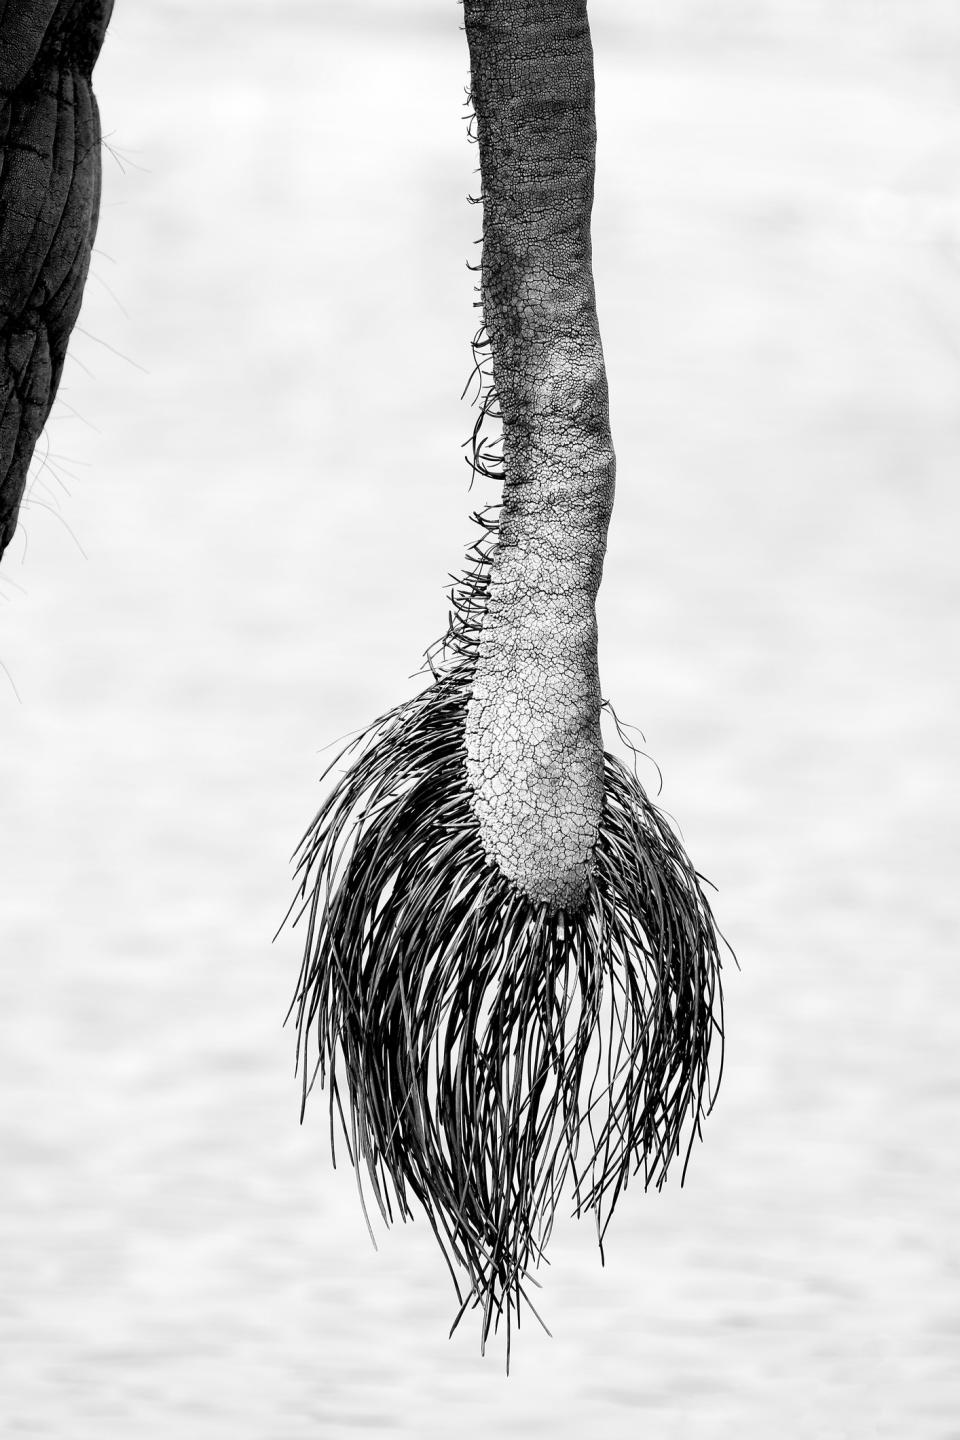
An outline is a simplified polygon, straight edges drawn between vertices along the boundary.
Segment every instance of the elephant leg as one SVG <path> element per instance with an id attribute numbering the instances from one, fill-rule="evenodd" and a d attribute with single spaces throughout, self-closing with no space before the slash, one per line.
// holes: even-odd
<path id="1" fill-rule="evenodd" d="M 101 179 L 101 131 L 91 78 L 113 7 L 113 0 L 13 0 L 0 9 L 0 557 L 14 534 L 30 460 L 57 393 L 69 339 L 80 309 L 98 217 Z"/>

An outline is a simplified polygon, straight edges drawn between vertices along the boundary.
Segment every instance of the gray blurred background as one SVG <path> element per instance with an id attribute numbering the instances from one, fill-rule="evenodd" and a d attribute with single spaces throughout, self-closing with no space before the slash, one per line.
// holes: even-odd
<path id="1" fill-rule="evenodd" d="M 319 801 L 320 748 L 410 693 L 421 651 L 445 626 L 444 582 L 472 535 L 461 445 L 473 418 L 460 392 L 470 364 L 475 151 L 465 141 L 466 46 L 454 0 L 120 0 L 97 75 L 109 152 L 95 268 L 21 529 L 0 574 L 0 1095 L 0 1433 L 6 1436 L 295 1440 L 353 1434 L 447 1437 L 960 1437 L 960 1061 L 958 1057 L 957 456 L 960 439 L 960 10 L 939 0 L 592 0 L 600 127 L 594 256 L 620 478 L 600 614 L 603 688 L 664 770 L 664 793 L 742 963 L 727 969 L 728 1071 L 685 1186 L 622 1200 L 602 1269 L 588 1224 L 559 1223 L 540 1300 L 554 1339 L 524 1323 L 507 1380 L 500 1343 L 482 1361 L 472 1319 L 448 1342 L 455 1295 L 425 1223 L 367 1237 L 350 1169 L 331 1170 L 324 1100 L 299 1128 L 293 1033 L 280 1028 L 299 964 L 299 932 L 270 941 L 290 898 L 288 857 Z"/>

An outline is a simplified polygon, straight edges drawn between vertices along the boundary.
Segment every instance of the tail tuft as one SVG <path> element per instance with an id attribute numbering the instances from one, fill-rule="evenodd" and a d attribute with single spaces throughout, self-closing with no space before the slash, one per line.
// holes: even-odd
<path id="1" fill-rule="evenodd" d="M 569 1180 L 575 1213 L 593 1212 L 601 1242 L 619 1194 L 632 1174 L 660 1186 L 675 1155 L 688 1152 L 717 1091 L 707 1068 L 711 1039 L 723 1036 L 718 934 L 699 880 L 673 831 L 626 766 L 606 754 L 604 804 L 593 885 L 575 913 L 536 905 L 515 889 L 484 853 L 467 783 L 464 726 L 472 672 L 470 657 L 454 651 L 424 691 L 378 720 L 348 750 L 350 762 L 298 847 L 298 920 L 305 920 L 304 960 L 294 1001 L 304 1100 L 318 1074 L 341 1125 L 352 1163 L 365 1174 L 385 1222 L 423 1207 L 447 1260 L 462 1307 L 480 1306 L 483 1341 L 504 1319 L 508 1332 L 543 1254 L 560 1197 Z"/>

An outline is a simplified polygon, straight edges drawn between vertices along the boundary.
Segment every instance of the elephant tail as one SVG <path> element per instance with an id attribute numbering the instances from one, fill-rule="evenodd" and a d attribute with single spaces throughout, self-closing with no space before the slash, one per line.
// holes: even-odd
<path id="1" fill-rule="evenodd" d="M 575 1213 L 594 1217 L 601 1245 L 614 1207 L 632 1177 L 660 1186 L 677 1156 L 687 1157 L 720 1081 L 710 1070 L 711 1043 L 723 1044 L 720 939 L 703 886 L 679 839 L 629 769 L 602 747 L 595 608 L 613 496 L 614 463 L 590 259 L 594 140 L 592 59 L 584 0 L 465 0 L 483 191 L 482 327 L 474 342 L 474 371 L 482 378 L 472 468 L 503 483 L 502 502 L 475 515 L 481 531 L 454 592 L 447 635 L 427 653 L 432 679 L 422 692 L 375 721 L 335 764 L 340 771 L 297 851 L 297 919 L 305 921 L 304 954 L 294 1001 L 304 1100 L 316 1078 L 325 1086 L 352 1160 L 386 1222 L 423 1209 L 441 1245 L 464 1310 L 480 1309 L 482 1342 L 503 1322 L 507 1334 L 530 1294 L 562 1195 L 569 1192 Z M 501 445 L 488 441 L 488 421 L 502 421 Z"/>

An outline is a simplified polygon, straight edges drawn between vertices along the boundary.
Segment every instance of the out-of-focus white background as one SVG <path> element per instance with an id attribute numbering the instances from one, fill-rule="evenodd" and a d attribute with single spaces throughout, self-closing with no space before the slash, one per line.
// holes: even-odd
<path id="1" fill-rule="evenodd" d="M 620 476 L 600 613 L 603 686 L 622 716 L 642 726 L 695 863 L 720 886 L 715 908 L 743 966 L 727 968 L 728 1072 L 685 1187 L 622 1200 L 602 1270 L 588 1225 L 559 1224 L 540 1301 L 555 1338 L 523 1324 L 507 1380 L 499 1344 L 482 1360 L 471 1320 L 448 1342 L 455 1296 L 426 1224 L 387 1232 L 372 1252 L 349 1170 L 331 1171 L 324 1100 L 299 1128 L 292 1032 L 280 1028 L 299 962 L 298 933 L 270 942 L 290 895 L 288 856 L 319 800 L 320 748 L 410 693 L 420 653 L 445 625 L 444 581 L 471 535 L 461 445 L 473 418 L 459 395 L 468 370 L 476 210 L 464 204 L 476 160 L 461 119 L 467 48 L 453 0 L 121 0 L 96 75 L 110 154 L 93 278 L 24 522 L 0 573 L 0 1087 L 0 1431 L 12 1437 L 272 1440 L 365 1435 L 729 1439 L 960 1436 L 960 1059 L 958 1055 L 957 456 L 960 439 L 960 11 L 948 0 L 591 0 L 600 123 L 594 259 Z"/>

